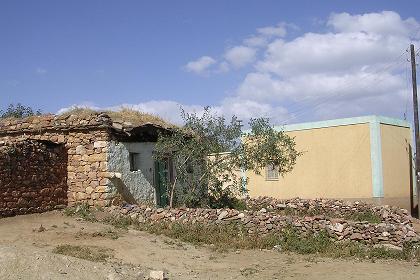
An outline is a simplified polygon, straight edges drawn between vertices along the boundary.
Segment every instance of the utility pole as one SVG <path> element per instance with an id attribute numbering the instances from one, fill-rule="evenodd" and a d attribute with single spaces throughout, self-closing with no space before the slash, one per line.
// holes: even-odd
<path id="1" fill-rule="evenodd" d="M 415 173 L 417 192 L 417 202 L 418 218 L 420 218 L 420 189 L 419 185 L 420 169 L 420 160 L 419 125 L 418 104 L 417 95 L 417 91 L 416 72 L 415 49 L 413 44 L 411 44 L 410 47 L 411 56 L 412 78 L 413 100 L 414 125 L 415 131 L 415 145 L 416 149 L 415 166 Z"/>

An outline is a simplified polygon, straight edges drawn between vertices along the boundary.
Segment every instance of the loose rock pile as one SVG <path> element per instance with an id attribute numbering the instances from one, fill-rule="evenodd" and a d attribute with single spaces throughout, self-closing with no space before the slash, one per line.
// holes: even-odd
<path id="1" fill-rule="evenodd" d="M 333 199 L 301 199 L 297 198 L 284 200 L 280 200 L 268 197 L 259 197 L 254 199 L 247 199 L 246 202 L 247 207 L 254 210 L 258 210 L 264 208 L 270 212 L 282 212 L 293 213 L 302 216 L 307 216 L 324 215 L 330 217 L 347 219 L 358 214 L 365 213 L 378 217 L 382 222 L 394 224 L 405 224 L 410 223 L 410 215 L 408 214 L 408 210 L 386 205 L 375 205 L 357 201 L 353 202 Z"/>
<path id="2" fill-rule="evenodd" d="M 354 202 L 354 203 L 337 200 L 311 200 L 295 199 L 282 201 L 268 198 L 248 199 L 247 204 L 252 210 L 239 211 L 234 209 L 223 209 L 181 208 L 173 209 L 153 208 L 142 205 L 127 205 L 123 208 L 111 207 L 110 211 L 118 215 L 127 215 L 141 223 L 156 223 L 167 222 L 190 223 L 202 223 L 206 225 L 212 225 L 236 223 L 244 227 L 249 234 L 258 234 L 279 233 L 284 229 L 291 226 L 301 235 L 317 233 L 324 231 L 331 237 L 337 240 L 344 240 L 359 241 L 371 245 L 378 245 L 378 244 L 402 247 L 407 242 L 420 242 L 420 237 L 413 228 L 406 210 L 387 206 L 375 206 L 363 203 Z M 366 221 L 354 221 L 344 218 L 350 212 L 371 211 L 380 214 L 381 219 L 380 223 L 370 223 Z M 300 210 L 301 215 L 286 215 L 281 210 L 290 209 Z M 311 215 L 308 209 L 317 209 L 316 215 Z M 335 213 L 334 217 L 329 216 L 330 213 Z"/>

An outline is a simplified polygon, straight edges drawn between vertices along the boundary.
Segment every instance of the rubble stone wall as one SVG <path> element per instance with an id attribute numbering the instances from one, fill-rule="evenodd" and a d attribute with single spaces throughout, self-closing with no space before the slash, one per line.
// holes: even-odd
<path id="1" fill-rule="evenodd" d="M 64 145 L 68 155 L 66 166 L 68 191 L 67 196 L 69 205 L 77 203 L 87 203 L 90 205 L 105 206 L 110 204 L 110 202 L 115 195 L 115 191 L 109 187 L 109 179 L 111 175 L 108 171 L 107 158 L 109 135 L 106 129 L 96 128 L 89 130 L 51 131 L 45 130 L 0 135 L 0 143 L 14 143 L 25 140 L 43 140 Z"/>
<path id="2" fill-rule="evenodd" d="M 6 144 L 0 145 L 0 217 L 21 214 L 43 212 L 67 205 L 67 152 L 63 145 L 57 145 L 50 142 L 28 141 L 24 141 L 11 144 Z"/>
<path id="3" fill-rule="evenodd" d="M 119 215 L 127 215 L 141 223 L 201 223 L 208 225 L 229 224 L 234 223 L 244 227 L 248 234 L 258 234 L 279 233 L 286 228 L 293 227 L 300 235 L 312 234 L 324 231 L 331 237 L 339 241 L 342 240 L 363 242 L 370 245 L 388 245 L 402 247 L 407 242 L 420 242 L 420 237 L 414 230 L 407 210 L 388 206 L 378 206 L 362 203 L 328 199 L 306 200 L 301 199 L 279 200 L 268 198 L 248 199 L 249 210 L 240 211 L 233 209 L 204 209 L 182 208 L 172 209 L 154 208 L 143 205 L 128 205 L 122 208 L 109 208 Z M 362 213 L 368 210 L 377 213 L 379 218 L 377 222 L 349 219 L 348 213 Z M 315 212 L 308 212 L 309 208 L 319 209 Z M 297 212 L 290 211 L 295 209 Z"/>
<path id="4" fill-rule="evenodd" d="M 81 111 L 79 114 L 49 115 L 33 116 L 25 118 L 6 118 L 0 120 L 0 143 L 14 143 L 26 140 L 42 140 L 64 145 L 68 155 L 66 167 L 68 172 L 67 181 L 68 190 L 67 197 L 69 205 L 80 203 L 86 203 L 91 206 L 109 206 L 112 202 L 124 199 L 124 192 L 139 199 L 153 201 L 154 195 L 154 190 L 146 180 L 143 172 L 132 172 L 124 170 L 118 170 L 108 163 L 125 161 L 122 165 L 128 165 L 128 156 L 111 148 L 116 147 L 115 143 L 123 140 L 133 141 L 136 136 L 145 139 L 153 138 L 153 132 L 150 136 L 147 132 L 148 128 L 155 130 L 167 130 L 162 124 L 154 124 L 146 121 L 141 124 L 133 125 L 133 123 L 120 120 L 113 120 L 108 114 L 99 112 L 86 114 Z M 133 129 L 143 127 L 143 132 L 134 131 Z"/>

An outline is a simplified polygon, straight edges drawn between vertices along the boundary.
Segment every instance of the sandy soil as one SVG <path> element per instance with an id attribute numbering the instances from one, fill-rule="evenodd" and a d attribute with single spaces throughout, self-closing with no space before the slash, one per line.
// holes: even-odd
<path id="1" fill-rule="evenodd" d="M 118 239 L 113 239 L 108 236 L 93 236 L 99 232 L 105 232 L 112 228 L 104 224 L 87 222 L 64 216 L 59 212 L 20 216 L 0 219 L 0 279 L 143 279 L 148 276 L 150 270 L 163 270 L 167 272 L 170 279 L 341 279 L 420 279 L 420 266 L 416 263 L 393 261 L 378 261 L 336 260 L 270 251 L 251 250 L 247 251 L 234 251 L 227 253 L 217 253 L 208 248 L 196 247 L 160 236 L 156 236 L 134 230 L 118 231 Z M 56 246 L 63 244 L 95 246 L 111 249 L 115 256 L 107 262 L 94 262 L 53 253 L 51 252 Z M 46 230 L 38 231 L 41 225 Z"/>

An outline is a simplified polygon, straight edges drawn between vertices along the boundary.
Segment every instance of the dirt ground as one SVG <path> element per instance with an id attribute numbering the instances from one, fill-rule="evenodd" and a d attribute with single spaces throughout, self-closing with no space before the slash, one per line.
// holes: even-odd
<path id="1" fill-rule="evenodd" d="M 88 222 L 65 216 L 60 212 L 50 212 L 48 213 L 20 216 L 0 219 L 0 279 L 146 279 L 151 270 L 165 270 L 168 274 L 168 279 L 322 279 L 419 279 L 420 267 L 418 263 L 398 261 L 338 260 L 269 251 L 254 250 L 219 253 L 204 247 L 197 247 L 164 237 L 133 230 L 117 230 L 108 225 Z M 113 258 L 106 262 L 95 262 L 53 253 L 55 247 L 63 244 L 108 248 L 113 254 Z"/>

